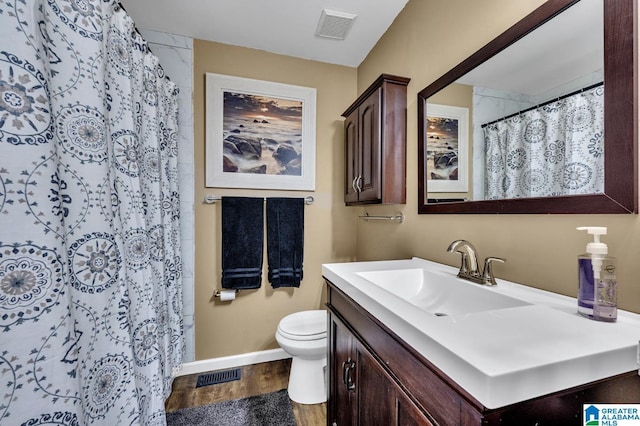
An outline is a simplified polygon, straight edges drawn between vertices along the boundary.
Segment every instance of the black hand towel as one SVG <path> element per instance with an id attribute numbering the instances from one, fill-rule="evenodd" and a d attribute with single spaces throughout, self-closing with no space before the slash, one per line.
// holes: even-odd
<path id="1" fill-rule="evenodd" d="M 232 197 L 222 197 L 222 287 L 228 289 L 255 289 L 261 287 L 262 277 L 264 230 L 264 198 Z"/>
<path id="2" fill-rule="evenodd" d="M 268 268 L 268 279 L 273 288 L 286 287 L 299 287 L 303 276 L 302 265 L 303 261 L 304 225 L 304 198 L 268 198 L 266 207 L 267 215 L 267 246 Z"/>

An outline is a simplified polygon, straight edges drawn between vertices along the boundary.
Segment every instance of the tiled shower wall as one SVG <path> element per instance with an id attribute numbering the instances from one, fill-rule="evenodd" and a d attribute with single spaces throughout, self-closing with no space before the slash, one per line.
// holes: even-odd
<path id="1" fill-rule="evenodd" d="M 181 214 L 181 236 L 183 267 L 183 295 L 184 311 L 183 316 L 186 350 L 183 362 L 191 362 L 195 360 L 194 328 L 194 165 L 193 142 L 194 137 L 192 97 L 193 93 L 193 42 L 191 38 L 153 31 L 141 30 L 142 35 L 148 43 L 151 50 L 158 58 L 165 72 L 180 89 L 179 98 L 178 164 Z"/>

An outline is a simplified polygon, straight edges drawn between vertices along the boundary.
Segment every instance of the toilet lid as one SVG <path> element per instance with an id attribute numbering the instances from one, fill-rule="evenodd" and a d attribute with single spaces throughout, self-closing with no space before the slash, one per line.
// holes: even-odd
<path id="1" fill-rule="evenodd" d="M 323 310 L 311 310 L 298 312 L 286 316 L 279 322 L 278 330 L 283 336 L 295 340 L 318 340 L 326 337 L 327 325 L 327 313 Z"/>

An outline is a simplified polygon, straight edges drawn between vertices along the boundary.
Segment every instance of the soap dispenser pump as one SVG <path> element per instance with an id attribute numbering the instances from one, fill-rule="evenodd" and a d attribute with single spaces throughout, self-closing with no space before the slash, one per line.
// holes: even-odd
<path id="1" fill-rule="evenodd" d="M 598 321 L 615 322 L 617 318 L 617 294 L 616 265 L 615 258 L 608 256 L 608 248 L 606 244 L 600 241 L 600 237 L 607 234 L 607 227 L 578 227 L 577 230 L 586 231 L 594 237 L 594 241 L 587 244 L 586 253 L 578 256 L 578 273 L 579 277 L 578 294 L 578 311 L 581 315 Z"/>

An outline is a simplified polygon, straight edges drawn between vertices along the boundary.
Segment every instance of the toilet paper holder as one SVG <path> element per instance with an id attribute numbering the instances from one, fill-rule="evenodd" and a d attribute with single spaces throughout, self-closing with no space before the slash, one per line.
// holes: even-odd
<path id="1" fill-rule="evenodd" d="M 213 297 L 215 297 L 220 298 L 221 294 L 221 290 L 220 289 L 216 289 L 214 292 Z M 236 289 L 234 291 L 236 295 L 240 292 L 238 291 L 240 290 Z M 224 290 L 227 291 L 229 290 Z"/>

